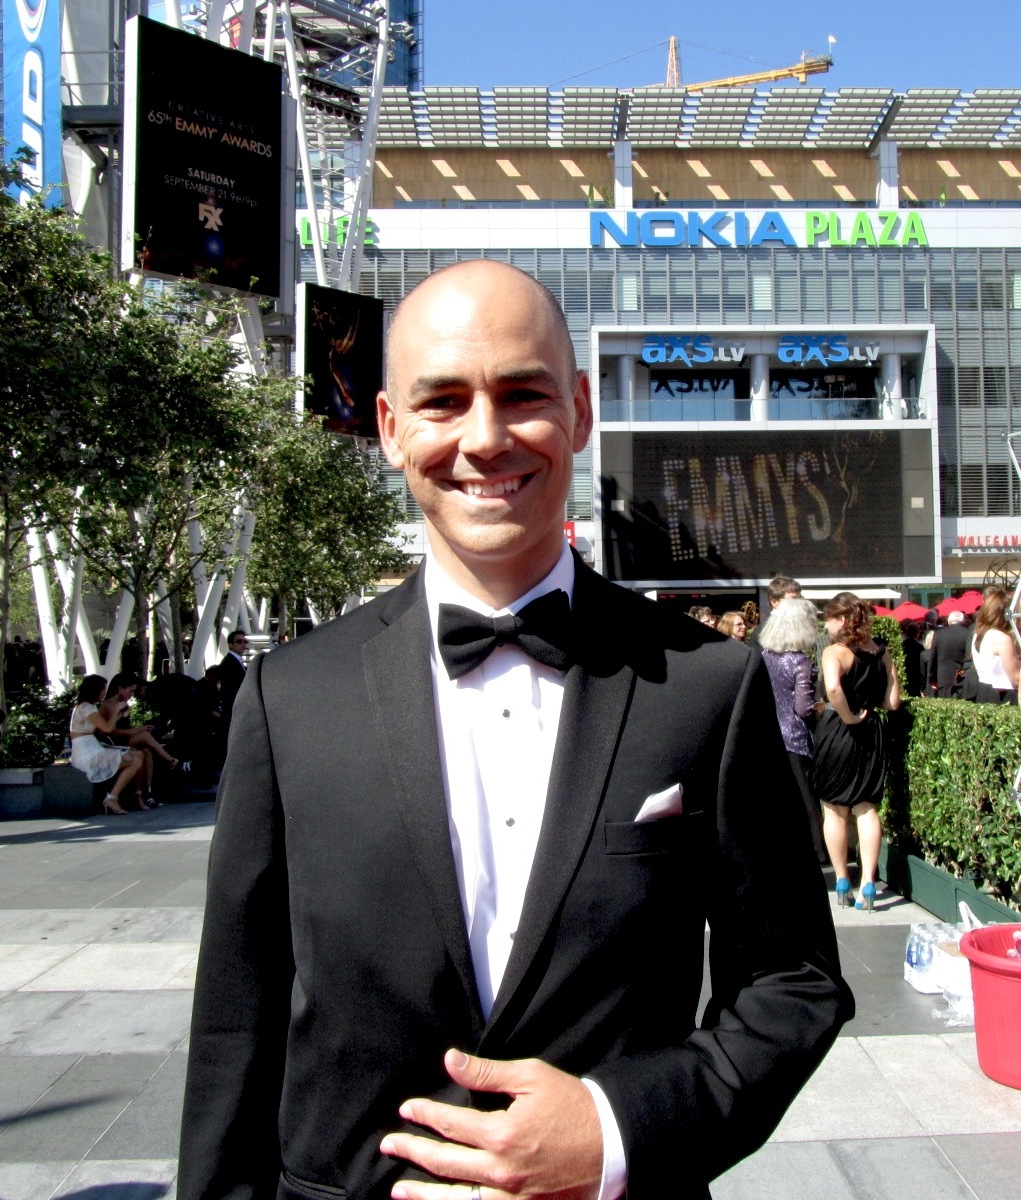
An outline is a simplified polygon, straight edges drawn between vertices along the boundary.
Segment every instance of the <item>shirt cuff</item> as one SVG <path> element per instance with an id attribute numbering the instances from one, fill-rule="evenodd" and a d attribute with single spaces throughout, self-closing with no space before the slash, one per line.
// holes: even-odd
<path id="1" fill-rule="evenodd" d="M 627 1182 L 627 1166 L 621 1134 L 611 1106 L 605 1094 L 597 1083 L 587 1077 L 580 1081 L 587 1087 L 595 1105 L 601 1129 L 603 1150 L 602 1172 L 597 1200 L 618 1200 L 625 1193 Z"/>

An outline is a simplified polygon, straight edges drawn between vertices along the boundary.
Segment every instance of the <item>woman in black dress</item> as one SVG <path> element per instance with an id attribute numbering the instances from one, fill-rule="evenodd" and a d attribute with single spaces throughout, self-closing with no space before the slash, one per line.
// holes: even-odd
<path id="1" fill-rule="evenodd" d="M 847 867 L 848 821 L 852 815 L 857 823 L 861 901 L 854 907 L 872 909 L 882 830 L 878 810 L 884 783 L 884 728 L 878 716 L 878 709 L 895 710 L 900 702 L 897 677 L 889 654 L 871 638 L 871 614 L 866 604 L 851 592 L 841 592 L 826 605 L 823 616 L 832 643 L 823 650 L 821 664 L 828 704 L 817 725 L 814 743 L 813 785 L 823 811 L 823 835 L 836 875 L 835 889 L 841 906 L 853 902 Z"/>

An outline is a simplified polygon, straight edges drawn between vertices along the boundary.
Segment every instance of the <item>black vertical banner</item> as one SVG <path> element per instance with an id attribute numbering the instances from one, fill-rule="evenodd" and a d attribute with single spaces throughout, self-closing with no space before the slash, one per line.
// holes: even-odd
<path id="1" fill-rule="evenodd" d="M 333 431 L 373 438 L 377 433 L 375 399 L 382 385 L 383 334 L 383 302 L 377 299 L 311 284 L 303 284 L 299 287 L 297 316 L 298 348 L 297 374 L 310 377 L 311 383 L 305 394 L 305 410 L 323 416 L 325 426 Z"/>
<path id="2" fill-rule="evenodd" d="M 202 278 L 220 286 L 276 298 L 281 286 L 282 76 L 280 67 L 140 16 L 128 22 L 126 77 L 124 235 L 121 266 L 173 277 Z"/>

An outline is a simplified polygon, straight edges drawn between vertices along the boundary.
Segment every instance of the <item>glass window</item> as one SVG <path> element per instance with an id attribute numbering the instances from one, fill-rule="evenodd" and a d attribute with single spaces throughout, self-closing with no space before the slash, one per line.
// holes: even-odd
<path id="1" fill-rule="evenodd" d="M 955 284 L 956 303 L 958 311 L 965 311 L 977 309 L 978 305 L 978 288 L 977 273 L 973 270 L 959 270 L 956 275 Z"/>
<path id="2" fill-rule="evenodd" d="M 899 265 L 883 263 L 880 268 L 879 278 L 880 304 L 881 312 L 885 315 L 897 315 L 902 311 L 904 299 Z"/>
<path id="3" fill-rule="evenodd" d="M 956 464 L 940 463 L 940 472 L 941 509 L 944 516 L 960 516 L 958 488 L 958 469 Z"/>
<path id="4" fill-rule="evenodd" d="M 751 306 L 753 312 L 762 313 L 772 313 L 773 303 L 772 274 L 753 271 L 750 280 Z"/>
<path id="5" fill-rule="evenodd" d="M 1001 366 L 987 366 L 982 369 L 983 387 L 983 397 L 986 407 L 1000 407 L 1006 405 L 1006 369 Z"/>
<path id="6" fill-rule="evenodd" d="M 639 274 L 628 271 L 617 275 L 617 303 L 618 311 L 622 312 L 635 313 L 639 311 Z"/>
<path id="7" fill-rule="evenodd" d="M 961 464 L 960 469 L 961 505 L 961 515 L 968 516 L 980 516 L 985 515 L 984 477 L 984 467 L 979 464 Z"/>
<path id="8" fill-rule="evenodd" d="M 975 366 L 959 366 L 957 373 L 957 389 L 958 401 L 961 406 L 975 406 L 979 404 L 979 368 Z"/>
<path id="9" fill-rule="evenodd" d="M 747 278 L 743 269 L 738 270 L 725 269 L 723 277 L 723 309 L 726 314 L 738 314 L 742 316 L 747 312 L 748 290 Z"/>
<path id="10" fill-rule="evenodd" d="M 827 288 L 830 319 L 840 319 L 849 315 L 851 309 L 849 272 L 840 268 L 827 272 Z"/>
<path id="11" fill-rule="evenodd" d="M 981 276 L 981 303 L 984 311 L 999 311 L 1005 308 L 1004 286 L 1004 279 L 1002 271 L 995 271 L 988 268 L 983 268 Z"/>
<path id="12" fill-rule="evenodd" d="M 875 272 L 871 261 L 867 261 L 855 266 L 853 270 L 854 308 L 855 315 L 862 315 L 877 312 L 877 292 Z"/>
<path id="13" fill-rule="evenodd" d="M 693 275 L 690 263 L 670 263 L 669 282 L 671 306 L 671 315 L 674 320 L 682 320 L 691 316 L 694 310 L 694 286 Z"/>

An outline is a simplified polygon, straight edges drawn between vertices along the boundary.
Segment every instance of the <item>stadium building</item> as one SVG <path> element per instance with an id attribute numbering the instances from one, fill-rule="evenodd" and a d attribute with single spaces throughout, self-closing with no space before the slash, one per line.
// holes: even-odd
<path id="1" fill-rule="evenodd" d="M 1005 435 L 1021 428 L 1021 91 L 839 89 L 788 86 L 687 93 L 683 89 L 389 88 L 385 92 L 374 171 L 372 219 L 360 288 L 391 306 L 432 269 L 479 255 L 508 261 L 535 275 L 564 305 L 579 361 L 591 374 L 598 418 L 591 449 L 578 458 L 567 526 L 586 556 L 610 577 L 659 594 L 752 596 L 775 571 L 821 586 L 913 587 L 924 598 L 952 585 L 976 583 L 1021 556 L 1021 493 Z M 417 546 L 424 544 L 415 503 L 394 475 Z M 309 278 L 308 213 L 298 213 L 303 273 Z"/>

